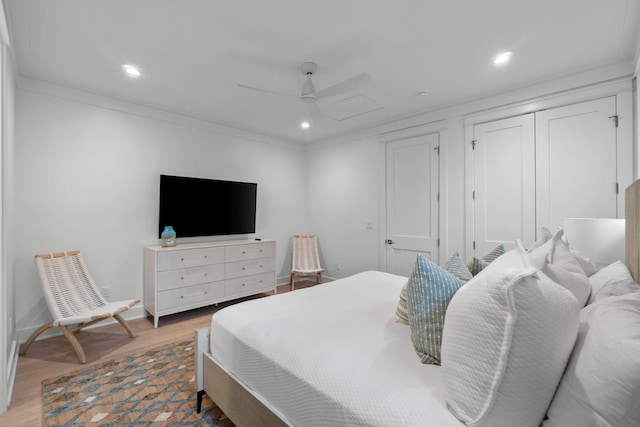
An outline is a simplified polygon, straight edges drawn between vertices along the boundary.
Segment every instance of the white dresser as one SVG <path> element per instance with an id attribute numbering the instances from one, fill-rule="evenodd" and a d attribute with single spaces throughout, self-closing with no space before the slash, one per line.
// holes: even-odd
<path id="1" fill-rule="evenodd" d="M 144 305 L 147 312 L 154 317 L 154 328 L 158 326 L 159 317 L 217 303 L 272 290 L 276 292 L 275 260 L 276 244 L 274 240 L 233 240 L 216 242 L 184 244 L 173 247 L 149 246 L 144 248 Z"/>

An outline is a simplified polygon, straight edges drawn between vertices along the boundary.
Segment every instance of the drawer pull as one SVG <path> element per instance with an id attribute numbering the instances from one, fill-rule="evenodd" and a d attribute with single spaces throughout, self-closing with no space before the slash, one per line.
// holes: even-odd
<path id="1" fill-rule="evenodd" d="M 184 261 L 184 258 L 181 258 L 181 261 Z"/>
<path id="2" fill-rule="evenodd" d="M 198 294 L 188 295 L 191 297 L 195 297 L 203 295 L 206 295 L 207 293 L 207 291 L 203 291 L 203 293 L 202 294 Z M 186 297 L 183 295 L 181 295 L 180 298 L 183 299 Z"/>
<path id="3" fill-rule="evenodd" d="M 245 285 L 245 283 L 242 283 L 243 288 Z"/>
<path id="4" fill-rule="evenodd" d="M 194 278 L 207 277 L 207 273 L 206 272 L 198 275 L 193 275 L 187 276 L 187 278 L 192 279 Z M 180 278 L 181 280 L 185 280 L 185 276 L 181 276 Z"/>

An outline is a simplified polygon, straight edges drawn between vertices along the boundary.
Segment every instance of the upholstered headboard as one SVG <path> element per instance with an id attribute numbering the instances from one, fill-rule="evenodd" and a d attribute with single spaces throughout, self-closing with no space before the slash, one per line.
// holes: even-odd
<path id="1" fill-rule="evenodd" d="M 635 281 L 640 283 L 640 180 L 637 180 L 625 190 L 625 207 L 626 229 L 626 263 Z"/>

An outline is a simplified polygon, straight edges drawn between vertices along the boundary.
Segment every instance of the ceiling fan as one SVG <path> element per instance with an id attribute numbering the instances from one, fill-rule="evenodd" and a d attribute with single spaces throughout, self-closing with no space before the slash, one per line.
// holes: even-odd
<path id="1" fill-rule="evenodd" d="M 321 90 L 317 91 L 311 78 L 317 71 L 317 64 L 313 62 L 304 62 L 301 66 L 302 73 L 307 77 L 302 87 L 301 94 L 297 95 L 265 89 L 258 88 L 242 84 L 237 85 L 243 88 L 261 92 L 291 97 L 298 98 L 307 105 L 310 117 L 314 122 L 325 117 L 315 101 L 320 99 L 337 95 L 355 90 L 370 83 L 371 79 L 370 75 L 365 72 L 356 75 L 350 78 Z"/>

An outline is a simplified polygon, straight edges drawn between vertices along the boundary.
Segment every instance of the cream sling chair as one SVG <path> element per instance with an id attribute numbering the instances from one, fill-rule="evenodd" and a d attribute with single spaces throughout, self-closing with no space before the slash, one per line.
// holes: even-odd
<path id="1" fill-rule="evenodd" d="M 87 270 L 79 251 L 71 252 L 37 255 L 35 259 L 37 269 L 39 273 L 44 295 L 52 316 L 54 320 L 43 325 L 31 335 L 20 351 L 20 355 L 24 355 L 35 339 L 43 332 L 51 327 L 59 327 L 65 336 L 70 342 L 80 362 L 85 364 L 87 359 L 81 346 L 74 334 L 86 327 L 113 316 L 124 328 L 131 338 L 135 336 L 120 314 L 137 304 L 139 300 L 122 301 L 109 303 L 101 294 L 91 278 Z M 69 324 L 75 326 L 68 328 Z"/>
<path id="2" fill-rule="evenodd" d="M 326 270 L 321 267 L 318 254 L 316 235 L 294 235 L 293 238 L 292 264 L 291 279 L 291 290 L 294 290 L 296 276 L 315 276 L 316 284 L 322 283 L 322 272 Z"/>

